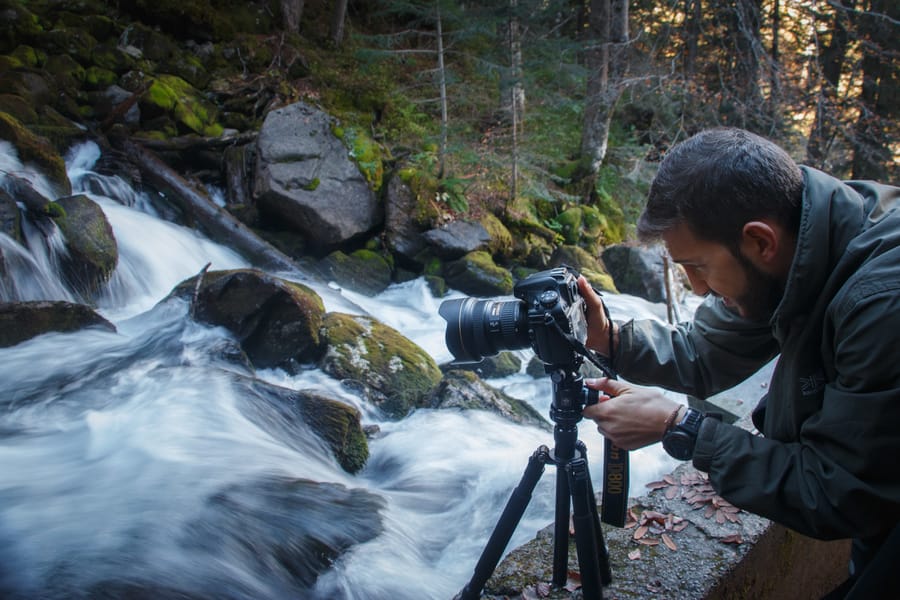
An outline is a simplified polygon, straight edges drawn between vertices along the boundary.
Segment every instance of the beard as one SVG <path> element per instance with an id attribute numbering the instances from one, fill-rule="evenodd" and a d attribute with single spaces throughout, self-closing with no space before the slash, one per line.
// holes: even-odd
<path id="1" fill-rule="evenodd" d="M 749 320 L 767 321 L 771 319 L 783 296 L 785 286 L 784 282 L 773 276 L 763 272 L 750 262 L 742 253 L 738 252 L 735 256 L 745 272 L 746 290 L 740 297 L 734 298 L 734 302 L 737 306 L 741 315 Z"/>

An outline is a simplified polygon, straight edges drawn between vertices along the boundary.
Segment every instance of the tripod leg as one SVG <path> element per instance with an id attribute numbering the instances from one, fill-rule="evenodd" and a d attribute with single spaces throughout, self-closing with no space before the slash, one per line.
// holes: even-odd
<path id="1" fill-rule="evenodd" d="M 524 473 L 519 483 L 512 493 L 489 539 L 475 568 L 473 576 L 461 592 L 460 596 L 461 600 L 474 600 L 478 598 L 484 586 L 496 567 L 531 498 L 533 491 L 544 471 L 545 464 L 549 461 L 549 449 L 545 446 L 541 446 L 530 457 Z"/>
<path id="2" fill-rule="evenodd" d="M 561 587 L 566 584 L 568 576 L 568 549 L 571 497 L 569 479 L 563 471 L 563 465 L 558 465 L 556 483 L 554 535 L 554 548 L 552 586 Z"/>
<path id="3" fill-rule="evenodd" d="M 598 534 L 602 536 L 589 476 L 586 459 L 581 458 L 571 460 L 566 468 L 570 483 L 576 546 L 580 570 L 583 596 L 585 600 L 602 600 L 602 572 L 608 569 L 608 564 L 600 565 L 601 554 L 597 543 L 602 543 L 605 551 L 605 543 L 598 539 Z M 593 504 L 594 510 L 590 510 Z"/>

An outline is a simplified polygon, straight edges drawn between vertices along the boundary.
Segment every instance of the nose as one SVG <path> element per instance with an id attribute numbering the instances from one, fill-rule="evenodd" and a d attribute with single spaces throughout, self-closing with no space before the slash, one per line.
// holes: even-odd
<path id="1" fill-rule="evenodd" d="M 693 293 L 700 296 L 705 296 L 711 291 L 705 280 L 701 277 L 695 268 L 690 266 L 684 266 L 684 269 L 692 288 Z"/>

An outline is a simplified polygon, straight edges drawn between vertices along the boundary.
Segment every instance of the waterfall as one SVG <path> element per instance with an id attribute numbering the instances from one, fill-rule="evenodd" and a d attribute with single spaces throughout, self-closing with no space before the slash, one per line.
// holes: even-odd
<path id="1" fill-rule="evenodd" d="M 117 178 L 92 172 L 100 152 L 92 143 L 70 151 L 66 159 L 73 188 L 98 202 L 111 224 L 119 247 L 120 261 L 96 308 L 118 331 L 86 330 L 68 334 L 48 333 L 0 352 L 0 595 L 6 598 L 208 598 L 449 599 L 466 583 L 505 502 L 537 445 L 552 444 L 552 435 L 481 411 L 418 410 L 400 421 L 385 420 L 372 406 L 314 367 L 293 375 L 273 368 L 254 374 L 265 382 L 297 390 L 320 390 L 360 409 L 365 424 L 378 426 L 366 468 L 355 476 L 345 473 L 313 435 L 284 421 L 270 402 L 253 389 L 251 376 L 226 359 L 234 342 L 226 331 L 191 321 L 184 301 L 162 301 L 176 284 L 209 264 L 215 270 L 249 266 L 241 256 L 187 228 L 162 219 L 148 199 Z M 440 362 L 449 360 L 438 303 L 422 279 L 392 286 L 374 298 L 323 284 L 315 287 L 329 310 L 370 314 L 402 332 Z M 72 300 L 53 264 L 63 247 L 58 239 L 27 230 L 25 246 L 0 234 L 0 250 L 8 268 L 0 289 L 1 300 Z M 553 520 L 554 471 L 549 468 L 515 533 L 509 549 L 527 541 Z M 549 380 L 532 378 L 523 372 L 488 382 L 548 415 L 551 390 Z M 632 453 L 632 495 L 674 467 L 674 463 L 656 445 Z M 665 309 L 628 296 L 607 296 L 613 314 L 665 319 Z M 284 531 L 307 532 L 336 557 L 320 565 L 313 554 L 300 561 L 293 552 L 300 540 L 285 539 Z M 596 481 L 602 464 L 602 441 L 591 422 L 579 424 Z M 15 173 L 46 189 L 40 177 L 19 163 L 8 146 L 0 146 L 0 186 L 5 173 Z"/>

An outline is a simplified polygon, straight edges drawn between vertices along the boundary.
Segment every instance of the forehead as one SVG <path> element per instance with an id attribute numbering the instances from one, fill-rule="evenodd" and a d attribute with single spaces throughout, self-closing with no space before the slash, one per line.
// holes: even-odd
<path id="1" fill-rule="evenodd" d="M 662 234 L 662 239 L 672 260 L 678 263 L 698 263 L 705 262 L 720 252 L 725 247 L 718 243 L 698 238 L 686 224 L 680 224 Z"/>

